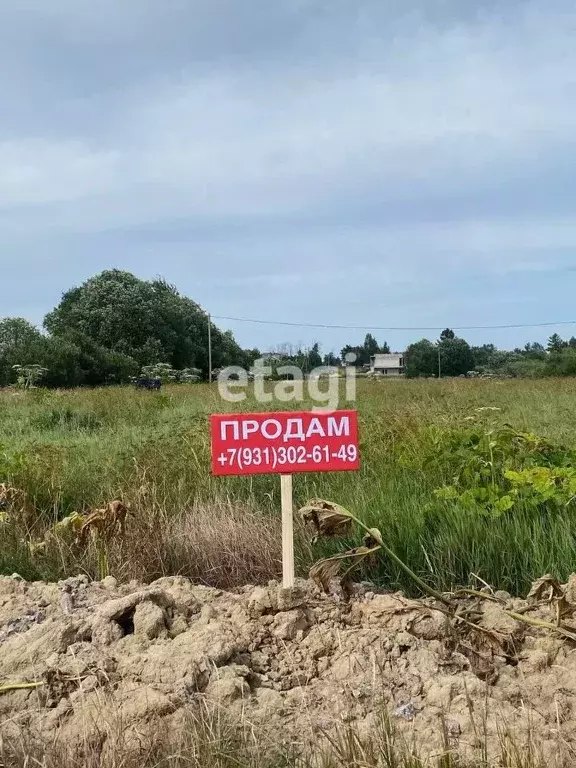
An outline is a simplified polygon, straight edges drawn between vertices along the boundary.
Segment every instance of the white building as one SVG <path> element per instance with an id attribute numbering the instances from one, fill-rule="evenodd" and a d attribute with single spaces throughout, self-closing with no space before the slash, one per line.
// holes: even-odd
<path id="1" fill-rule="evenodd" d="M 403 376 L 405 372 L 405 362 L 403 353 L 393 353 L 389 354 L 377 354 L 371 357 L 370 372 L 373 374 L 379 374 L 384 376 L 395 377 Z"/>

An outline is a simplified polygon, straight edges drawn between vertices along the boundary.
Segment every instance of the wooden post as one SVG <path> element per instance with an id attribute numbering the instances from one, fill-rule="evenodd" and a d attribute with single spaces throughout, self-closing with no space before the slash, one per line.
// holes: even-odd
<path id="1" fill-rule="evenodd" d="M 294 548 L 293 525 L 293 508 L 292 475 L 283 475 L 281 477 L 282 532 L 282 551 L 283 573 L 283 588 L 291 588 L 294 586 Z"/>

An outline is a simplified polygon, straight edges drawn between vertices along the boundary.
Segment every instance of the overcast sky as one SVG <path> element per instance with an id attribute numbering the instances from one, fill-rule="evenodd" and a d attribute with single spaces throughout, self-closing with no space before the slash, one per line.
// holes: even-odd
<path id="1" fill-rule="evenodd" d="M 570 0 L 4 0 L 0 3 L 0 314 L 25 316 L 38 324 L 66 289 L 105 268 L 125 268 L 146 279 L 160 274 L 216 315 L 302 322 L 370 326 L 458 326 L 548 322 L 576 318 L 576 5 Z M 325 350 L 362 340 L 364 332 L 302 329 L 217 321 L 234 331 L 241 344 L 269 349 L 282 342 L 320 342 Z M 555 328 L 462 333 L 474 343 L 484 339 L 506 347 L 547 337 Z M 425 332 L 376 333 L 398 349 Z M 566 335 L 576 334 L 575 326 L 557 329 Z"/>

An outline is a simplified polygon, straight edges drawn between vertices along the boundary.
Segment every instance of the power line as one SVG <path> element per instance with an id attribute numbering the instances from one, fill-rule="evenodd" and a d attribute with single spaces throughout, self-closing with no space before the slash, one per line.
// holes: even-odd
<path id="1" fill-rule="evenodd" d="M 266 325 L 287 326 L 303 328 L 322 329 L 357 330 L 366 331 L 385 331 L 389 332 L 400 331 L 442 331 L 445 327 L 427 327 L 423 326 L 411 327 L 390 327 L 325 324 L 303 323 L 288 321 L 278 321 L 259 319 L 212 315 L 213 319 Z M 576 320 L 548 322 L 526 324 L 512 324 L 469 326 L 451 326 L 453 330 L 463 331 L 474 330 L 489 330 L 514 329 L 576 325 Z"/>

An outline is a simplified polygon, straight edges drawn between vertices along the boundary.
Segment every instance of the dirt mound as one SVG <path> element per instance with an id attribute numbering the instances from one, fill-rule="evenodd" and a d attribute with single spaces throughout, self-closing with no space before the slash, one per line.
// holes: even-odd
<path id="1" fill-rule="evenodd" d="M 479 601 L 477 626 L 456 626 L 436 602 L 407 600 L 402 594 L 377 594 L 357 585 L 349 602 L 338 595 L 323 595 L 311 582 L 301 581 L 288 592 L 272 581 L 267 587 L 247 587 L 235 594 L 198 586 L 181 577 L 166 577 L 148 586 L 135 583 L 119 586 L 113 577 L 96 584 L 81 576 L 59 584 L 27 583 L 18 578 L 1 577 L 0 582 L 0 687 L 10 683 L 39 683 L 35 688 L 8 690 L 0 695 L 0 738 L 13 739 L 27 731 L 81 750 L 88 744 L 105 748 L 107 738 L 120 728 L 132 736 L 135 750 L 142 735 L 162 720 L 167 728 L 176 727 L 185 709 L 205 699 L 293 743 L 317 728 L 327 732 L 338 724 L 355 722 L 360 734 L 369 734 L 381 712 L 388 711 L 408 737 L 433 752 L 449 745 L 472 751 L 481 736 L 496 753 L 504 730 L 514 731 L 515 744 L 530 738 L 545 746 L 549 766 L 554 766 L 559 745 L 576 748 L 576 656 L 573 642 L 519 620 L 528 604 L 499 594 L 499 601 Z M 474 598 L 461 599 L 468 612 Z"/>

